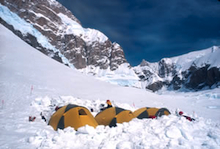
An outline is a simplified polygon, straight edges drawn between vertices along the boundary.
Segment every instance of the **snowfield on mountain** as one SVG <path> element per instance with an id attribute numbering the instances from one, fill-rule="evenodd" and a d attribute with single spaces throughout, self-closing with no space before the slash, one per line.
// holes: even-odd
<path id="1" fill-rule="evenodd" d="M 96 79 L 90 75 L 86 75 L 57 62 L 41 53 L 27 44 L 3 26 L 0 24 L 0 109 L 0 149 L 10 148 L 25 149 L 39 148 L 37 149 L 63 148 L 76 149 L 80 148 L 109 149 L 115 148 L 119 149 L 170 148 L 174 149 L 179 148 L 185 149 L 192 148 L 212 148 L 216 149 L 220 148 L 220 90 L 219 88 L 197 92 L 176 92 L 161 91 L 156 94 L 146 90 L 115 85 Z M 142 107 L 165 107 L 170 110 L 171 115 L 162 117 L 155 119 L 134 119 L 127 123 L 120 124 L 112 128 L 103 126 L 99 126 L 95 128 L 88 126 L 82 127 L 77 131 L 69 127 L 63 130 L 54 131 L 52 127 L 47 124 L 51 115 L 55 112 L 55 107 L 65 105 L 69 103 L 80 105 L 89 109 L 94 108 L 92 114 L 95 116 L 100 110 L 100 105 L 105 103 L 107 99 L 111 100 L 113 105 L 134 111 L 135 110 Z M 196 120 L 191 122 L 184 118 L 174 115 L 177 109 L 194 118 Z M 33 123 L 28 121 L 29 116 L 36 116 L 36 119 Z M 48 121 L 42 120 L 40 115 L 41 111 Z"/>
<path id="2" fill-rule="evenodd" d="M 164 58 L 157 62 L 151 63 L 143 60 L 141 64 L 132 68 L 124 56 L 124 52 L 122 48 L 118 43 L 110 41 L 107 36 L 95 29 L 85 28 L 81 25 L 79 20 L 67 9 L 58 2 L 54 0 L 38 1 L 22 1 L 20 4 L 12 0 L 3 0 L 0 5 L 0 11 L 1 23 L 12 31 L 22 39 L 40 51 L 52 58 L 84 73 L 92 75 L 101 80 L 117 85 L 147 89 L 154 91 L 158 91 L 163 88 L 171 90 L 192 90 L 196 91 L 204 89 L 212 89 L 220 86 L 220 61 L 219 57 L 220 51 L 220 46 L 214 46 L 203 50 L 191 52 L 183 55 L 169 58 Z M 43 6 L 44 10 L 39 9 Z"/>

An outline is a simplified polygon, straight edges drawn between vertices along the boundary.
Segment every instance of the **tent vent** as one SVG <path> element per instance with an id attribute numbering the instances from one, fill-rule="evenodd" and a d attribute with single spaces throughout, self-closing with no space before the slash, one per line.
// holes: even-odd
<path id="1" fill-rule="evenodd" d="M 77 112 L 79 112 L 79 115 L 87 115 L 85 111 L 82 109 L 81 109 Z"/>

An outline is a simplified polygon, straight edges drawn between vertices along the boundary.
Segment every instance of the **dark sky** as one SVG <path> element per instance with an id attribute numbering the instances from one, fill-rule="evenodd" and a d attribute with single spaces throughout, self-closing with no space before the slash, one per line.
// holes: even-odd
<path id="1" fill-rule="evenodd" d="M 97 29 L 104 33 L 112 42 L 116 42 L 120 44 L 124 50 L 125 56 L 129 63 L 133 66 L 137 65 L 144 59 L 151 62 L 155 62 L 165 57 L 169 57 L 176 56 L 190 52 L 190 51 L 199 50 L 210 47 L 214 45 L 220 45 L 220 2 L 217 0 L 133 0 L 58 0 L 62 4 L 66 7 L 80 20 L 83 27 Z"/>

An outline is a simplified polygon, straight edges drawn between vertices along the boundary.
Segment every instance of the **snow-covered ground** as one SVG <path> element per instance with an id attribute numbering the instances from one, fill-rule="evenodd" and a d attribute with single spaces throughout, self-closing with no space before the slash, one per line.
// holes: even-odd
<path id="1" fill-rule="evenodd" d="M 123 87 L 110 84 L 106 82 L 95 79 L 91 76 L 83 74 L 59 63 L 46 56 L 34 49 L 24 42 L 3 26 L 0 24 L 0 149 L 10 148 L 23 149 L 38 148 L 42 149 L 79 148 L 110 149 L 115 148 L 119 149 L 128 148 L 142 149 L 145 148 L 174 148 L 172 149 L 180 148 L 184 149 L 193 148 L 220 148 L 220 89 L 216 89 L 193 93 L 189 92 L 183 93 L 162 91 L 161 93 L 155 94 L 149 91 L 128 87 Z M 93 115 L 97 114 L 100 104 L 105 103 L 105 99 L 110 99 L 115 107 L 117 106 L 132 110 L 146 106 L 151 107 L 166 107 L 171 111 L 171 115 L 162 117 L 157 119 L 148 119 L 142 120 L 134 119 L 128 123 L 119 124 L 114 128 L 99 126 L 95 129 L 88 126 L 82 127 L 77 131 L 71 128 L 55 131 L 40 118 L 40 112 L 43 112 L 48 121 L 50 116 L 54 111 L 55 105 L 64 105 L 68 103 L 72 103 L 94 109 Z M 176 109 L 180 109 L 190 116 L 196 119 L 195 123 L 174 115 Z M 32 122 L 27 121 L 29 116 L 37 116 L 36 120 Z"/>

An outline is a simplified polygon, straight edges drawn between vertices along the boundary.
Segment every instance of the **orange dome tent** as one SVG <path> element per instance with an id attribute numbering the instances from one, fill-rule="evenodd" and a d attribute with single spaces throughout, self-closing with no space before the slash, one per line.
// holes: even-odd
<path id="1" fill-rule="evenodd" d="M 70 126 L 71 127 L 72 127 L 76 130 L 80 127 L 87 125 L 89 125 L 95 127 L 98 125 L 96 121 L 93 116 L 87 108 L 80 106 L 72 104 L 65 105 L 67 106 L 62 107 L 55 112 L 51 117 L 50 122 L 49 120 L 49 125 L 51 125 L 54 129 L 55 130 L 59 129 L 63 129 Z"/>
<path id="2" fill-rule="evenodd" d="M 168 109 L 164 108 L 157 108 L 143 107 L 145 108 L 141 108 L 133 112 L 134 116 L 135 117 L 139 119 L 147 118 L 151 118 L 160 117 L 163 115 L 169 115 L 170 113 Z"/>
<path id="3" fill-rule="evenodd" d="M 95 116 L 95 119 L 99 125 L 105 125 L 105 126 L 109 125 L 111 127 L 116 126 L 116 123 L 119 123 L 128 122 L 134 118 L 133 114 L 130 110 L 126 110 L 118 107 L 110 107 L 112 108 L 108 108 L 103 111 L 102 111 Z"/>

